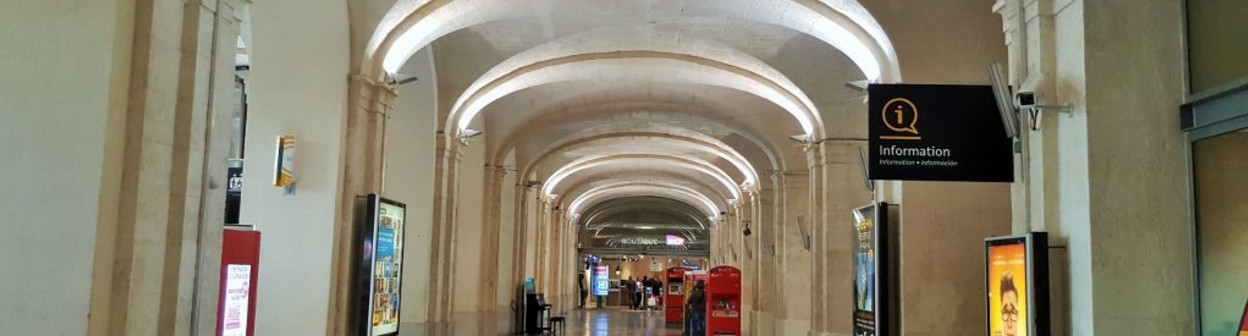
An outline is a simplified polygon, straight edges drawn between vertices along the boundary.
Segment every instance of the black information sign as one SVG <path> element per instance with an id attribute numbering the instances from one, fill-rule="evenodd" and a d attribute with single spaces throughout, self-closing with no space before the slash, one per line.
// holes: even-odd
<path id="1" fill-rule="evenodd" d="M 228 167 L 227 187 L 225 224 L 238 224 L 239 220 L 241 197 L 242 191 L 243 167 Z"/>
<path id="2" fill-rule="evenodd" d="M 1012 140 L 1006 136 L 991 86 L 945 85 L 876 84 L 869 86 L 869 179 L 881 180 L 958 181 L 985 182 L 1013 182 L 1013 159 Z"/>

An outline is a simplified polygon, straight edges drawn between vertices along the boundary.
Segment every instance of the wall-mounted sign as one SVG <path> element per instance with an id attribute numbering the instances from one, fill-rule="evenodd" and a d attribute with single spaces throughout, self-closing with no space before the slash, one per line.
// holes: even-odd
<path id="1" fill-rule="evenodd" d="M 652 260 L 649 268 L 651 272 L 659 272 L 663 271 L 663 266 L 660 262 L 656 260 Z"/>
<path id="2" fill-rule="evenodd" d="M 853 285 L 854 313 L 853 336 L 874 336 L 895 335 L 893 312 L 896 308 L 893 304 L 894 288 L 893 284 L 895 279 L 892 266 L 891 239 L 887 203 L 876 203 L 853 210 L 853 230 L 855 238 L 852 243 L 854 280 Z"/>
<path id="3" fill-rule="evenodd" d="M 243 167 L 228 167 L 227 178 L 227 190 L 225 210 L 225 224 L 235 224 L 239 223 L 239 217 L 241 206 L 241 201 L 243 178 Z"/>
<path id="4" fill-rule="evenodd" d="M 895 180 L 1013 182 L 1013 146 L 1005 132 L 991 86 L 883 84 L 869 85 L 869 165 L 869 175 L 871 180 Z"/>
<path id="5" fill-rule="evenodd" d="M 275 170 L 274 186 L 286 188 L 294 185 L 294 162 L 296 142 L 294 136 L 290 135 L 283 135 L 278 137 Z"/>
<path id="6" fill-rule="evenodd" d="M 400 310 L 400 299 L 402 276 L 405 218 L 406 210 L 403 204 L 382 198 L 374 193 L 361 198 L 357 206 L 362 207 L 364 223 L 359 227 L 362 240 L 359 253 L 362 258 L 360 275 L 365 281 L 361 282 L 363 296 L 360 300 L 362 323 L 360 336 L 387 336 L 398 335 Z"/>
<path id="7" fill-rule="evenodd" d="M 1048 306 L 1047 235 L 1040 232 L 1019 236 L 986 239 L 986 280 L 988 312 L 988 336 L 1049 336 Z"/>

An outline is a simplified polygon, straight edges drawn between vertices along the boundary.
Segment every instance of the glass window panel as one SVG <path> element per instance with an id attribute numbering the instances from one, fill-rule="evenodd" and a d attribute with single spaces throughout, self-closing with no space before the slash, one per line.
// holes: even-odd
<path id="1" fill-rule="evenodd" d="M 1248 173 L 1244 173 L 1248 165 L 1248 132 L 1240 131 L 1198 141 L 1193 148 L 1197 219 L 1200 286 L 1200 304 L 1202 336 L 1215 336 L 1238 335 L 1238 328 L 1248 294 Z"/>
<path id="2" fill-rule="evenodd" d="M 1192 93 L 1197 93 L 1248 78 L 1248 21 L 1248 0 L 1187 0 L 1188 19 L 1189 55 Z"/>

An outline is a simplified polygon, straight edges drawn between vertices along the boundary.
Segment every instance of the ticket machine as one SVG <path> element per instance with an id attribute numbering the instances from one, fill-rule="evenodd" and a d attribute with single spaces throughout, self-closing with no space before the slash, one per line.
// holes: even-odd
<path id="1" fill-rule="evenodd" d="M 686 269 L 682 267 L 674 267 L 666 270 L 665 275 L 663 295 L 664 295 L 663 301 L 665 313 L 665 322 L 668 324 L 681 324 L 683 320 L 685 297 L 684 280 Z"/>
<path id="2" fill-rule="evenodd" d="M 707 335 L 741 335 L 741 270 L 730 266 L 721 266 L 710 269 L 708 273 L 706 296 L 707 312 Z"/>

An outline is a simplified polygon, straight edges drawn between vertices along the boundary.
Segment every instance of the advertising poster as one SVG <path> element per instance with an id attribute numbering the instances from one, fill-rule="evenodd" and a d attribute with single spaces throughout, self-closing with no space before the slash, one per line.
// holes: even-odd
<path id="1" fill-rule="evenodd" d="M 402 261 L 403 235 L 405 216 L 405 210 L 403 206 L 384 201 L 378 202 L 373 252 L 372 288 L 370 300 L 370 327 L 371 335 L 391 335 L 397 333 L 399 326 L 401 270 Z"/>
<path id="2" fill-rule="evenodd" d="M 873 336 L 878 335 L 876 310 L 877 266 L 876 222 L 878 206 L 872 205 L 855 210 L 853 215 L 855 236 L 853 243 L 854 269 L 853 294 L 855 311 L 854 316 L 854 336 Z"/>
<path id="3" fill-rule="evenodd" d="M 609 273 L 609 266 L 596 266 L 594 272 L 594 296 L 605 296 L 609 295 L 610 286 Z"/>
<path id="4" fill-rule="evenodd" d="M 247 336 L 248 318 L 248 312 L 250 293 L 251 265 L 240 265 L 232 264 L 227 266 L 226 281 L 222 290 L 224 294 L 223 313 L 221 331 L 221 336 Z"/>
<path id="5" fill-rule="evenodd" d="M 1029 323 L 1027 271 L 1027 253 L 1025 240 L 1020 239 L 988 246 L 988 276 L 989 320 L 990 336 L 1027 336 Z"/>

